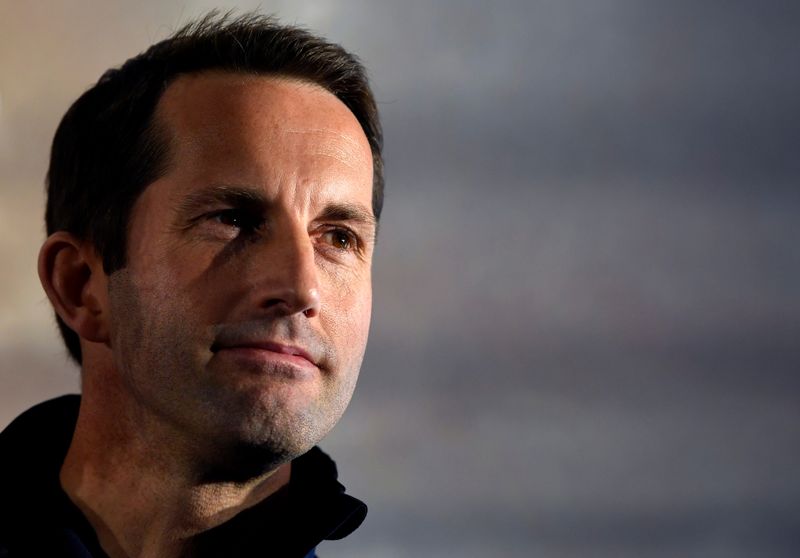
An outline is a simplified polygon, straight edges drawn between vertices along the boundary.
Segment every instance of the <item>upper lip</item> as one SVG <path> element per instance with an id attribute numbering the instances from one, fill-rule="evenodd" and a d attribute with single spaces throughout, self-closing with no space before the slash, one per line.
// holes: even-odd
<path id="1" fill-rule="evenodd" d="M 277 353 L 299 356 L 307 360 L 316 366 L 317 363 L 310 353 L 301 347 L 296 346 L 273 341 L 263 340 L 242 340 L 240 341 L 233 341 L 212 347 L 212 351 L 216 352 L 221 349 L 242 348 L 251 348 L 265 350 Z"/>

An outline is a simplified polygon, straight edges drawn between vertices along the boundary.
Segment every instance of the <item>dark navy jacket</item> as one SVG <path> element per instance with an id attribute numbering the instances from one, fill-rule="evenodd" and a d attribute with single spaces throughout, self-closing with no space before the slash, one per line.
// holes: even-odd
<path id="1" fill-rule="evenodd" d="M 59 472 L 71 440 L 81 398 L 76 395 L 69 395 L 39 404 L 18 417 L 0 435 L 0 558 L 106 558 L 89 523 L 60 487 Z M 228 522 L 198 536 L 195 557 L 241 558 L 260 557 L 313 558 L 317 544 L 326 539 L 333 540 L 347 536 L 361 524 L 368 512 L 364 503 L 344 493 L 344 487 L 338 482 L 335 463 L 317 447 L 293 461 L 291 482 L 265 501 L 240 513 Z"/>

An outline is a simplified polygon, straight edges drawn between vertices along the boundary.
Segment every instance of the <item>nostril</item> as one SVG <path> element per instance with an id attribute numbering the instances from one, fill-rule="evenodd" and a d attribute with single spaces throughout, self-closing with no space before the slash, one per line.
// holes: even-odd
<path id="1" fill-rule="evenodd" d="M 302 313 L 307 317 L 315 317 L 319 312 L 321 303 L 318 288 L 312 288 L 307 291 L 304 303 L 305 308 Z"/>
<path id="2" fill-rule="evenodd" d="M 299 292 L 294 290 L 286 290 L 282 294 L 276 293 L 262 303 L 261 307 L 272 311 L 281 315 L 289 315 L 301 313 L 307 317 L 314 317 L 318 315 L 320 306 L 320 298 L 316 287 L 303 292 Z"/>

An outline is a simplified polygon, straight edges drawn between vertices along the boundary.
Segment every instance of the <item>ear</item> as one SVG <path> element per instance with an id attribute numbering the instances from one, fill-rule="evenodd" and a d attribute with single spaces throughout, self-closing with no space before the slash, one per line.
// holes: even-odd
<path id="1" fill-rule="evenodd" d="M 108 278 L 103 269 L 101 260 L 91 243 L 79 240 L 73 235 L 64 231 L 59 231 L 50 236 L 44 243 L 39 253 L 38 270 L 41 283 L 53 307 L 62 320 L 84 340 L 99 343 L 109 343 L 109 331 Z"/>

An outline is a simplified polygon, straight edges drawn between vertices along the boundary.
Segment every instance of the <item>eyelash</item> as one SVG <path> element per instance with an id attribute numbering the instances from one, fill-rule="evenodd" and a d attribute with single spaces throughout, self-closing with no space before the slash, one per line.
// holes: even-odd
<path id="1" fill-rule="evenodd" d="M 204 218 L 214 220 L 224 226 L 236 228 L 240 230 L 240 234 L 250 235 L 264 227 L 265 221 L 262 217 L 251 214 L 244 210 L 233 208 L 229 208 L 208 213 Z M 347 247 L 336 246 L 333 242 L 329 245 L 334 249 L 341 252 L 360 252 L 362 245 L 358 236 L 354 231 L 347 227 L 339 226 L 329 226 L 323 230 L 321 236 L 332 234 L 340 234 L 345 237 L 348 243 Z M 225 222 L 226 219 L 232 222 Z"/>
<path id="2" fill-rule="evenodd" d="M 240 209 L 231 208 L 212 212 L 205 217 L 215 220 L 225 226 L 233 227 L 239 229 L 243 232 L 248 233 L 252 233 L 263 227 L 265 223 L 264 219 L 259 216 L 252 214 Z M 227 218 L 231 220 L 239 220 L 240 224 L 227 223 L 223 220 Z"/>

